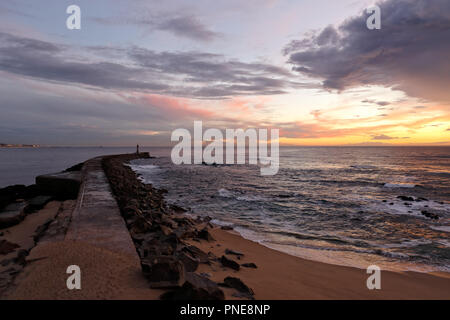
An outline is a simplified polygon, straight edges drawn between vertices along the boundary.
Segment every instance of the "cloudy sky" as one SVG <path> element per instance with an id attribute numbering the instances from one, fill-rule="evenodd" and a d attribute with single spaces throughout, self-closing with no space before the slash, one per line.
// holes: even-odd
<path id="1" fill-rule="evenodd" d="M 0 143 L 32 143 L 46 145 L 170 145 L 170 133 L 177 128 L 191 129 L 195 120 L 202 120 L 205 127 L 224 128 L 280 128 L 281 145 L 384 145 L 450 145 L 450 0 L 386 0 L 378 3 L 381 8 L 381 30 L 367 30 L 365 9 L 375 2 L 364 0 L 197 0 L 193 1 L 119 0 L 61 0 L 57 1 L 12 0 L 0 2 Z M 68 30 L 66 9 L 71 3 L 81 7 L 81 30 Z"/>

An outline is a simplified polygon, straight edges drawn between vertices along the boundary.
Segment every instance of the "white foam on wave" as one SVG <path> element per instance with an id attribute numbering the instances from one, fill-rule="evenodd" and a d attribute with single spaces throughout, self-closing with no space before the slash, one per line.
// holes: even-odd
<path id="1" fill-rule="evenodd" d="M 239 201 L 245 201 L 249 202 L 258 201 L 267 201 L 268 199 L 261 196 L 255 195 L 239 195 L 239 196 L 228 190 L 223 188 L 222 188 L 218 190 L 219 195 L 224 198 L 233 198 Z"/>
<path id="2" fill-rule="evenodd" d="M 250 202 L 255 201 L 265 201 L 268 199 L 263 197 L 254 195 L 245 195 L 243 196 L 238 196 L 236 199 L 240 201 L 246 201 Z"/>
<path id="3" fill-rule="evenodd" d="M 429 228 L 439 231 L 449 232 L 450 234 L 450 226 L 432 226 Z"/>
<path id="4" fill-rule="evenodd" d="M 138 179 L 144 183 L 146 184 L 150 184 L 154 183 L 152 177 L 156 174 L 160 173 L 162 170 L 159 166 L 151 164 L 147 165 L 129 164 L 125 164 L 128 166 L 136 173 L 139 174 Z"/>
<path id="5" fill-rule="evenodd" d="M 232 192 L 229 191 L 229 190 L 222 188 L 218 190 L 218 192 L 221 197 L 230 198 L 233 196 Z"/>
<path id="6" fill-rule="evenodd" d="M 417 186 L 415 184 L 399 183 L 385 183 L 384 186 L 386 188 L 413 188 Z"/>

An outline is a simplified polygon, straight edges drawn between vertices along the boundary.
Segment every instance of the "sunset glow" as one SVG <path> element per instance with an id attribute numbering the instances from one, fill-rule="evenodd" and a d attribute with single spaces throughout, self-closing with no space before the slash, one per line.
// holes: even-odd
<path id="1" fill-rule="evenodd" d="M 179 127 L 190 127 L 196 119 L 211 127 L 280 128 L 280 145 L 450 145 L 450 115 L 448 85 L 450 45 L 437 40 L 445 37 L 443 29 L 436 29 L 439 23 L 449 23 L 448 17 L 441 15 L 437 5 L 421 13 L 414 5 L 404 14 L 419 15 L 425 20 L 424 26 L 398 27 L 392 9 L 395 1 L 385 1 L 382 30 L 366 30 L 364 10 L 368 1 L 345 0 L 339 3 L 300 1 L 252 1 L 238 8 L 238 1 L 228 1 L 212 11 L 198 1 L 183 14 L 169 11 L 169 4 L 139 1 L 132 4 L 120 0 L 115 7 L 79 0 L 84 11 L 82 30 L 67 30 L 64 26 L 64 3 L 58 4 L 48 11 L 36 10 L 33 2 L 17 1 L 15 10 L 4 2 L 1 12 L 0 83 L 3 126 L 0 132 L 2 139 L 11 143 L 37 143 L 45 145 L 125 145 L 137 143 L 144 145 L 170 145 L 170 132 Z M 389 27 L 397 27 L 397 42 L 390 35 Z M 422 35 L 411 43 L 399 39 L 410 39 L 410 34 Z M 167 19 L 159 18 L 157 12 L 167 12 Z M 355 44 L 366 41 L 364 50 Z M 21 4 L 21 15 L 17 11 L 17 2 Z"/>

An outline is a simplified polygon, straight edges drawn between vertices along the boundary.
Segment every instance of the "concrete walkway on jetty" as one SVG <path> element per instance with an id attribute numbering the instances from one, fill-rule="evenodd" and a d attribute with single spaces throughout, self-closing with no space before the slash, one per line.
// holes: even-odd
<path id="1" fill-rule="evenodd" d="M 82 241 L 114 251 L 122 251 L 132 256 L 139 261 L 136 250 L 112 192 L 107 178 L 102 167 L 102 157 L 98 157 L 87 161 L 84 165 L 82 171 L 82 182 L 76 206 L 66 236 L 66 240 Z"/>
<path id="2" fill-rule="evenodd" d="M 85 162 L 81 172 L 81 185 L 74 211 L 60 213 L 49 227 L 46 234 L 30 252 L 26 259 L 27 263 L 24 269 L 16 278 L 13 285 L 1 299 L 82 299 L 158 299 L 164 290 L 150 289 L 147 281 L 141 272 L 140 261 L 133 242 L 129 233 L 102 167 L 102 156 Z M 80 266 L 81 273 L 81 289 L 69 290 L 67 286 L 68 277 L 67 268 L 72 265 Z"/>

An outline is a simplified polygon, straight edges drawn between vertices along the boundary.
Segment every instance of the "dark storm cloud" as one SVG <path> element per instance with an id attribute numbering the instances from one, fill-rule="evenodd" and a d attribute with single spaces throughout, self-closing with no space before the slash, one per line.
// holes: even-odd
<path id="1" fill-rule="evenodd" d="M 94 61 L 82 58 L 71 59 L 71 48 L 49 42 L 0 33 L 0 70 L 15 74 L 51 81 L 92 86 L 108 89 L 129 89 L 139 91 L 163 94 L 170 94 L 189 97 L 203 98 L 207 97 L 220 98 L 239 95 L 263 95 L 284 93 L 286 89 L 303 86 L 292 80 L 292 75 L 286 70 L 276 66 L 260 63 L 247 63 L 227 59 L 222 55 L 198 52 L 156 52 L 138 47 L 124 48 L 90 47 L 85 49 L 96 56 Z M 103 61 L 104 57 L 109 57 L 107 61 Z"/>
<path id="2" fill-rule="evenodd" d="M 351 87 L 365 85 L 377 85 L 390 86 L 404 91 L 410 95 L 436 101 L 450 101 L 448 86 L 450 82 L 450 0 L 387 0 L 379 4 L 381 11 L 381 30 L 369 30 L 366 26 L 366 20 L 369 15 L 365 13 L 347 20 L 337 28 L 330 26 L 320 32 L 292 42 L 285 47 L 284 52 L 289 58 L 294 70 L 311 77 L 323 79 L 323 86 L 328 89 L 344 90 Z"/>
<path id="3" fill-rule="evenodd" d="M 60 82 L 68 82 L 100 87 L 110 89 L 129 89 L 152 90 L 162 90 L 168 88 L 164 84 L 139 81 L 133 78 L 142 74 L 142 70 L 108 62 L 77 62 L 68 60 L 64 55 L 64 47 L 43 41 L 26 38 L 18 37 L 0 32 L 0 70 L 15 74 L 41 79 Z"/>
<path id="4" fill-rule="evenodd" d="M 291 75 L 288 71 L 282 68 L 271 65 L 259 63 L 245 63 L 233 60 L 228 60 L 222 55 L 198 52 L 165 52 L 159 53 L 149 50 L 141 48 L 132 48 L 129 52 L 129 57 L 145 69 L 158 74 L 170 74 L 176 76 L 183 76 L 185 83 L 191 86 L 188 90 L 194 90 L 194 94 L 201 97 L 241 95 L 246 94 L 266 94 L 283 93 L 285 88 L 300 86 L 301 85 L 290 80 Z"/>

